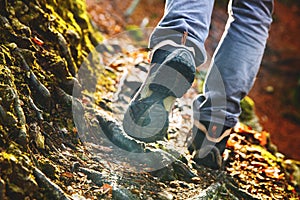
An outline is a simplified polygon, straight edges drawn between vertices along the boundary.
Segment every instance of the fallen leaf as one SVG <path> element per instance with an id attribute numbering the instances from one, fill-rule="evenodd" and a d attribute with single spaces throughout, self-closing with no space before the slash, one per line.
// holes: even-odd
<path id="1" fill-rule="evenodd" d="M 265 146 L 267 144 L 268 136 L 269 138 L 269 133 L 265 131 L 263 131 L 260 133 L 258 132 L 254 134 L 254 138 L 258 140 L 259 141 L 261 146 Z"/>
<path id="2" fill-rule="evenodd" d="M 35 36 L 33 39 L 32 37 L 32 41 L 36 44 L 40 46 L 42 46 L 44 43 L 42 40 Z"/>
<path id="3" fill-rule="evenodd" d="M 100 188 L 102 192 L 102 194 L 108 194 L 106 193 L 111 194 L 112 194 L 112 186 L 108 184 L 104 183 L 106 184 L 103 184 L 101 188 Z"/>
<path id="4" fill-rule="evenodd" d="M 73 174 L 69 172 L 64 172 L 60 175 L 68 178 L 73 178 Z"/>
<path id="5" fill-rule="evenodd" d="M 267 168 L 268 166 L 268 164 L 266 163 L 259 162 L 255 161 L 251 161 L 251 165 L 252 165 L 256 167 L 260 167 Z"/>
<path id="6" fill-rule="evenodd" d="M 263 170 L 263 171 L 267 177 L 278 179 L 282 179 L 284 177 L 284 173 L 279 173 L 281 172 L 280 169 L 272 167 L 268 167 L 268 168 Z"/>

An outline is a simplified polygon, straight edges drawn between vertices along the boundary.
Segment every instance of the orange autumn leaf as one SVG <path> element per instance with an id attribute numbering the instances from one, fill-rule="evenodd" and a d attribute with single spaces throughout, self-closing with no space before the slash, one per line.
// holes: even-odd
<path id="1" fill-rule="evenodd" d="M 238 141 L 232 140 L 234 139 L 229 139 L 227 142 L 226 146 L 229 147 L 234 147 L 237 142 Z"/>
<path id="2" fill-rule="evenodd" d="M 68 178 L 73 178 L 73 174 L 69 172 L 63 172 L 61 175 Z"/>
<path id="3" fill-rule="evenodd" d="M 44 43 L 42 40 L 35 36 L 35 37 L 30 39 L 36 44 L 40 46 L 42 46 Z"/>
<path id="4" fill-rule="evenodd" d="M 278 179 L 282 179 L 284 177 L 284 173 L 279 173 L 281 172 L 280 169 L 271 167 L 267 167 L 269 168 L 263 169 L 263 171 L 267 177 Z"/>
<path id="5" fill-rule="evenodd" d="M 259 140 L 260 144 L 260 145 L 264 146 L 268 143 L 267 142 L 269 134 L 268 132 L 264 131 L 260 132 L 262 133 L 258 133 L 254 134 L 254 138 L 258 140 Z"/>
<path id="6" fill-rule="evenodd" d="M 103 194 L 107 193 L 111 194 L 112 192 L 112 186 L 108 184 L 104 183 L 106 184 L 103 184 L 102 188 L 101 186 L 101 190 L 103 191 Z"/>

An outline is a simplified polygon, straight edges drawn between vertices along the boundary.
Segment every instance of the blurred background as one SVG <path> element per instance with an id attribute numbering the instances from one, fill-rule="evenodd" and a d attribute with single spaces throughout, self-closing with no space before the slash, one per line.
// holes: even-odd
<path id="1" fill-rule="evenodd" d="M 282 0 L 275 2 L 273 21 L 264 57 L 254 86 L 249 95 L 255 102 L 256 113 L 263 128 L 265 130 L 271 133 L 271 141 L 278 147 L 278 151 L 283 153 L 289 158 L 300 160 L 300 65 L 300 1 L 296 0 Z M 163 14 L 164 4 L 164 0 L 87 0 L 88 10 L 96 26 L 109 37 L 114 36 L 133 27 L 154 27 L 159 21 Z M 206 43 L 206 48 L 209 56 L 211 56 L 218 43 L 224 29 L 227 17 L 227 1 L 218 1 L 215 6 L 212 18 L 209 37 Z"/>

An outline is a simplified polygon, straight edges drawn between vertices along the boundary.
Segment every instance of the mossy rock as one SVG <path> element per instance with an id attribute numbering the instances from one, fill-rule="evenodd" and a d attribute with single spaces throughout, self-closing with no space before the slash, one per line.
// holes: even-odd
<path id="1" fill-rule="evenodd" d="M 76 81 L 76 75 L 82 64 L 88 55 L 103 39 L 102 34 L 96 31 L 92 25 L 86 9 L 86 2 L 82 0 L 68 0 L 64 1 L 50 0 L 43 1 L 39 0 L 34 1 L 26 0 L 22 1 L 0 0 L 0 124 L 0 199 L 45 199 L 43 195 L 46 189 L 36 183 L 33 173 L 33 167 L 40 167 L 52 179 L 56 179 L 56 168 L 55 164 L 40 161 L 53 152 L 55 148 L 53 142 L 61 143 L 61 132 L 65 129 L 63 137 L 71 141 L 78 140 L 71 112 L 70 99 L 72 99 L 72 90 Z M 100 65 L 96 68 L 90 67 L 85 71 L 89 74 L 94 74 L 96 70 L 102 72 L 98 68 L 105 67 Z M 110 81 L 111 77 L 101 75 L 102 81 Z M 98 86 L 101 91 L 107 90 L 107 85 Z M 35 160 L 35 156 L 41 160 Z"/>
<path id="2" fill-rule="evenodd" d="M 248 96 L 247 96 L 243 99 L 242 99 L 240 103 L 242 111 L 240 116 L 239 119 L 242 122 L 249 126 L 258 131 L 261 131 L 262 129 L 261 125 L 259 124 L 259 120 L 255 112 L 255 104 L 253 100 Z"/>

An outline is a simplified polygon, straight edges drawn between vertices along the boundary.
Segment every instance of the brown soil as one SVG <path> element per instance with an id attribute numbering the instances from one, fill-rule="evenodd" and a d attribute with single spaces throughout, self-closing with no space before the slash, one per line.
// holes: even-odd
<path id="1" fill-rule="evenodd" d="M 299 99 L 295 99 L 294 95 L 294 91 L 297 86 L 300 75 L 300 57 L 298 56 L 300 53 L 300 43 L 299 36 L 300 32 L 299 7 L 294 6 L 288 7 L 279 3 L 275 3 L 274 21 L 270 33 L 268 45 L 262 65 L 255 84 L 250 94 L 256 104 L 256 111 L 260 119 L 260 122 L 265 129 L 271 133 L 271 137 L 273 141 L 277 146 L 279 151 L 284 153 L 287 157 L 300 160 L 300 145 L 300 136 L 299 132 L 300 128 L 299 115 Z M 274 91 L 267 92 L 267 87 L 271 87 Z"/>
<path id="2" fill-rule="evenodd" d="M 300 33 L 299 7 L 295 6 L 286 6 L 276 1 L 275 7 L 274 18 L 266 52 L 255 84 L 249 95 L 255 101 L 257 114 L 264 129 L 271 133 L 272 142 L 279 148 L 277 149 L 289 158 L 300 160 L 299 148 L 300 138 L 300 134 L 298 134 L 300 128 L 299 111 L 293 103 L 297 103 L 293 98 L 293 91 L 300 77 L 300 60 L 297 56 L 300 52 L 300 40 L 297 38 Z M 103 0 L 87 0 L 89 6 L 88 8 L 95 22 L 99 25 L 101 30 L 106 32 L 110 36 L 118 33 L 125 29 L 126 25 L 131 24 L 139 25 L 146 16 L 149 20 L 148 27 L 154 27 L 159 21 L 163 13 L 164 1 L 160 0 L 142 0 L 136 9 L 130 17 L 125 19 L 122 14 L 130 4 L 131 0 L 115 0 L 111 1 Z M 207 50 L 210 55 L 214 47 L 222 32 L 226 18 L 226 6 L 222 6 L 222 8 L 218 7 L 213 14 L 212 27 L 214 27 L 207 42 Z M 107 13 L 100 16 L 96 13 Z M 112 27 L 108 29 L 104 27 Z"/>

